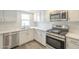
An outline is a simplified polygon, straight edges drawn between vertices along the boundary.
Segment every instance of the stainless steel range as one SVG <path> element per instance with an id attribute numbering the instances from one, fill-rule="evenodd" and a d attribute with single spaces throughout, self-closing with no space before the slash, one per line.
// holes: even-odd
<path id="1" fill-rule="evenodd" d="M 65 49 L 66 47 L 66 35 L 65 37 L 66 33 L 67 35 L 68 29 L 56 28 L 52 28 L 54 29 L 51 29 L 47 31 L 46 40 L 47 45 L 48 45 L 57 49 Z"/>

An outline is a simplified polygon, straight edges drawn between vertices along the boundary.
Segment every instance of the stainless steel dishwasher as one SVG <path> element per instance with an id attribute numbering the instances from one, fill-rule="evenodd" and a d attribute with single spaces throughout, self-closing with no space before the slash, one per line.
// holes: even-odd
<path id="1" fill-rule="evenodd" d="M 19 39 L 18 32 L 12 32 L 11 35 L 11 48 L 13 48 L 19 45 Z"/>
<path id="2" fill-rule="evenodd" d="M 13 48 L 19 45 L 19 39 L 18 32 L 10 32 L 12 33 L 7 33 L 3 34 L 3 48 L 6 49 Z"/>
<path id="3" fill-rule="evenodd" d="M 4 33 L 3 36 L 3 48 L 6 49 L 10 48 L 10 41 L 11 39 L 9 33 Z"/>

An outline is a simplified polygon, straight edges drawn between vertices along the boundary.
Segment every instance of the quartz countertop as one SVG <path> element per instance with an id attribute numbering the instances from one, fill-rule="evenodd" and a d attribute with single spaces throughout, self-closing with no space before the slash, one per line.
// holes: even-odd
<path id="1" fill-rule="evenodd" d="M 18 29 L 14 29 L 6 30 L 2 30 L 1 29 L 0 34 L 12 32 L 22 31 L 30 29 L 38 29 L 44 31 L 46 31 L 50 28 L 46 28 L 44 27 L 45 28 L 41 27 L 32 27 L 25 29 L 20 28 Z"/>
<path id="2" fill-rule="evenodd" d="M 41 31 L 46 31 L 50 29 L 51 28 L 41 27 L 31 27 L 31 28 L 36 29 L 43 30 Z"/>
<path id="3" fill-rule="evenodd" d="M 19 29 L 14 29 L 6 30 L 2 30 L 1 29 L 0 34 L 7 33 L 13 32 L 22 31 L 28 30 L 30 28 L 26 29 L 22 29 L 18 28 Z"/>
<path id="4" fill-rule="evenodd" d="M 74 39 L 79 39 L 79 34 L 75 33 L 73 33 L 69 32 L 69 34 L 68 32 L 66 36 Z"/>
<path id="5" fill-rule="evenodd" d="M 0 31 L 0 34 L 6 33 L 13 32 L 21 31 L 21 29 L 14 29 L 10 30 L 4 30 Z"/>

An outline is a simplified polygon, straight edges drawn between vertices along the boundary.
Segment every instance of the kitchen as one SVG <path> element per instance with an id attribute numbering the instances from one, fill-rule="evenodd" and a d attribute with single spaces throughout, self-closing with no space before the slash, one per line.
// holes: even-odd
<path id="1" fill-rule="evenodd" d="M 0 49 L 79 49 L 79 36 L 78 38 L 79 30 L 78 32 L 79 28 L 79 10 L 27 10 L 29 11 L 25 10 L 0 10 Z"/>

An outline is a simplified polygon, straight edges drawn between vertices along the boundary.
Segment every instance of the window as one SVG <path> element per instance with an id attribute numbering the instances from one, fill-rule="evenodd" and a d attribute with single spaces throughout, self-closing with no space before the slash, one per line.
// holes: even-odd
<path id="1" fill-rule="evenodd" d="M 25 27 L 26 26 L 30 26 L 30 22 L 31 16 L 30 14 L 23 13 L 22 15 L 21 13 L 22 25 L 21 26 Z"/>

